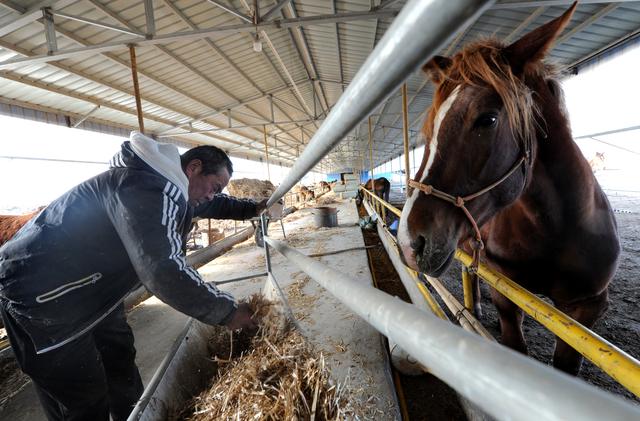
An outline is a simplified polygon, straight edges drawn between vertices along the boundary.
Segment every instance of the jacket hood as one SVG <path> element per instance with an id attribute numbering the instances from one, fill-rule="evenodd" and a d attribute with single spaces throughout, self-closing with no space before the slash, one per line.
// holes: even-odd
<path id="1" fill-rule="evenodd" d="M 123 143 L 122 150 L 115 155 L 110 162 L 110 168 L 124 167 L 133 168 L 140 166 L 136 158 L 141 160 L 154 170 L 177 186 L 182 194 L 185 200 L 188 201 L 188 179 L 184 173 L 181 166 L 180 155 L 176 146 L 174 145 L 158 142 L 138 132 L 133 131 L 130 136 L 130 141 Z"/>

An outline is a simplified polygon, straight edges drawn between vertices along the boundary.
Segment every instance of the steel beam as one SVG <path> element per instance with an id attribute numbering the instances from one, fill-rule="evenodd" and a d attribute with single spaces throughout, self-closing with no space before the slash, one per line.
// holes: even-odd
<path id="1" fill-rule="evenodd" d="M 0 0 L 0 6 L 5 8 L 13 12 L 17 12 L 17 13 L 21 14 L 25 13 L 27 9 L 25 7 L 15 4 L 13 1 L 9 0 Z"/>
<path id="2" fill-rule="evenodd" d="M 251 17 L 247 16 L 233 8 L 233 7 L 226 5 L 219 1 L 215 0 L 207 0 L 208 2 L 229 13 L 237 17 L 246 22 L 250 23 L 254 23 Z"/>
<path id="3" fill-rule="evenodd" d="M 210 39 L 208 38 L 204 40 L 208 47 L 212 49 L 217 55 L 223 59 L 228 66 L 229 66 L 257 91 L 261 95 L 267 95 L 271 103 L 270 105 L 272 118 L 274 122 L 273 113 L 273 98 L 272 94 L 267 94 L 243 71 Z M 184 13 L 168 0 L 164 0 L 165 5 L 171 9 L 181 20 L 193 30 L 197 30 L 198 28 Z M 291 116 L 276 104 L 276 108 L 290 120 L 294 120 Z M 247 106 L 254 114 L 263 117 L 259 112 L 248 106 Z"/>
<path id="4" fill-rule="evenodd" d="M 503 1 L 498 1 L 490 8 L 496 10 L 505 9 L 531 8 L 557 6 L 570 6 L 573 0 L 547 0 L 525 1 L 501 0 Z M 579 4 L 596 4 L 617 3 L 621 1 L 607 0 L 580 0 Z M 622 2 L 629 1 L 634 1 L 632 0 L 622 0 Z"/>
<path id="5" fill-rule="evenodd" d="M 153 0 L 144 0 L 145 21 L 146 23 L 146 38 L 153 38 L 156 32 L 155 23 L 154 11 Z"/>
<path id="6" fill-rule="evenodd" d="M 48 8 L 43 8 L 42 13 L 45 30 L 45 36 L 47 44 L 47 49 L 49 54 L 52 54 L 57 51 L 57 44 L 56 33 L 54 25 L 54 19 L 50 9 Z"/>
<path id="7" fill-rule="evenodd" d="M 16 18 L 10 23 L 0 28 L 0 38 L 38 19 L 42 16 L 41 8 L 51 8 L 60 9 L 78 1 L 76 0 L 44 0 L 33 5 Z"/>
<path id="8" fill-rule="evenodd" d="M 555 45 L 559 45 L 563 43 L 569 39 L 576 34 L 582 31 L 601 18 L 605 16 L 617 8 L 621 3 L 612 3 L 603 7 L 596 13 L 590 16 L 585 20 L 581 22 L 570 30 L 564 34 L 555 41 Z"/>
<path id="9" fill-rule="evenodd" d="M 159 35 L 151 39 L 140 40 L 139 38 L 134 38 L 97 44 L 85 47 L 61 50 L 51 55 L 40 55 L 25 59 L 12 59 L 0 63 L 0 69 L 28 64 L 50 62 L 78 56 L 108 52 L 125 49 L 127 45 L 134 43 L 139 46 L 168 44 L 177 41 L 182 41 L 200 39 L 237 33 L 248 33 L 271 28 L 290 28 L 311 25 L 374 19 L 380 17 L 394 17 L 397 11 L 376 11 L 374 12 L 354 12 L 337 15 L 321 15 L 263 22 L 256 25 L 252 24 L 241 24 Z M 12 23 L 0 29 L 0 37 L 4 29 L 15 25 Z M 42 14 L 38 8 L 38 16 L 28 20 L 32 22 Z M 76 0 L 66 0 L 72 2 Z"/>
<path id="10" fill-rule="evenodd" d="M 546 10 L 546 7 L 538 7 L 532 13 L 528 15 L 526 19 L 519 24 L 508 36 L 503 39 L 504 44 L 509 44 L 536 19 Z"/>
<path id="11" fill-rule="evenodd" d="M 323 109 L 323 113 L 328 113 L 329 105 L 322 84 L 318 82 L 319 76 L 313 57 L 311 54 L 306 37 L 302 28 L 298 27 L 298 28 L 289 29 L 290 36 L 295 44 L 300 44 L 298 51 L 301 60 L 308 71 L 313 84 L 317 83 L 320 93 L 318 97 L 320 100 L 320 104 Z M 297 18 L 298 16 L 293 2 L 290 2 L 283 11 L 283 18 Z"/>
<path id="12" fill-rule="evenodd" d="M 336 54 L 337 53 L 339 73 L 342 92 L 344 93 L 345 86 L 344 85 L 344 73 L 342 59 L 341 49 L 341 45 L 338 22 L 335 25 L 336 44 L 337 46 Z M 336 0 L 332 0 L 332 10 L 333 14 L 337 14 L 336 5 Z"/>
<path id="13" fill-rule="evenodd" d="M 269 11 L 262 16 L 262 20 L 265 21 L 269 21 L 271 17 L 275 15 L 285 6 L 292 1 L 290 0 L 279 0 L 277 4 L 272 7 Z"/>
<path id="14" fill-rule="evenodd" d="M 198 76 L 228 97 L 239 103 L 239 99 L 204 74 L 183 61 L 174 53 L 164 46 L 160 45 L 155 45 L 160 51 L 167 55 L 178 63 L 186 67 L 190 71 Z M 99 7 L 102 11 L 120 22 L 124 25 L 133 30 L 139 31 L 137 28 L 122 18 L 116 13 L 112 11 L 104 5 L 100 5 Z M 213 108 L 215 112 L 219 111 L 209 105 L 206 105 L 210 108 Z M 240 135 L 249 139 L 249 137 L 243 134 Z M 208 125 L 212 123 L 204 122 Z M 289 155 L 293 156 L 290 151 Z M 241 120 L 237 120 L 244 124 Z M 90 1 L 95 2 L 95 0 Z"/>
<path id="15" fill-rule="evenodd" d="M 83 116 L 83 117 L 73 124 L 72 128 L 76 128 L 85 121 L 96 112 L 100 109 L 100 105 L 96 105 L 93 109 Z"/>
<path id="16" fill-rule="evenodd" d="M 181 132 L 168 134 L 161 134 L 157 137 L 167 137 L 190 134 L 206 133 L 210 132 L 223 131 L 231 131 L 235 129 L 256 128 L 260 128 L 264 126 L 271 125 L 295 124 L 304 123 L 309 123 L 313 120 L 292 120 L 288 121 L 273 121 L 275 122 L 267 121 L 260 123 L 248 124 L 237 126 L 221 127 L 213 129 L 197 130 L 193 130 L 185 132 Z M 290 130 L 292 131 L 300 127 L 295 127 Z M 283 131 L 277 134 L 286 133 L 288 132 Z M 282 141 L 282 138 L 278 139 Z"/>
<path id="17" fill-rule="evenodd" d="M 88 24 L 94 26 L 103 28 L 131 35 L 133 36 L 144 37 L 145 35 L 136 31 L 119 27 L 101 22 L 65 13 L 56 11 L 50 11 L 53 15 L 72 20 Z"/>
<path id="18" fill-rule="evenodd" d="M 266 94 L 271 100 L 273 94 L 267 94 L 258 87 L 256 83 L 252 80 L 215 44 L 212 40 L 207 38 L 205 41 L 209 47 L 213 49 L 221 58 L 241 76 L 264 97 Z M 168 0 L 164 0 L 164 3 L 186 24 L 193 30 L 198 30 L 197 26 L 181 11 L 172 3 Z M 280 112 L 281 112 L 288 118 L 292 120 L 291 116 L 278 106 L 276 106 Z M 282 81 L 286 84 L 286 81 Z"/>
<path id="19" fill-rule="evenodd" d="M 636 125 L 638 126 L 633 126 L 617 129 L 606 131 L 577 136 L 578 137 L 574 137 L 574 140 L 587 138 L 591 138 L 597 136 L 601 136 L 619 133 L 623 132 L 630 131 L 640 130 L 640 125 Z"/>

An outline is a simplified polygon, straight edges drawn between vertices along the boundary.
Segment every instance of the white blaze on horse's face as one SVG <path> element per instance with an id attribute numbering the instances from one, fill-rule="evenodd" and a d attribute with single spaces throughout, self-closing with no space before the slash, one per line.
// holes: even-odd
<path id="1" fill-rule="evenodd" d="M 437 154 L 438 140 L 438 135 L 441 125 L 459 94 L 460 86 L 457 86 L 446 100 L 442 104 L 438 111 L 434 120 L 434 126 L 432 138 L 429 143 L 429 156 L 425 166 L 421 182 L 424 182 L 428 176 L 429 171 L 435 160 Z M 415 191 L 414 194 L 418 194 Z"/>
<path id="2" fill-rule="evenodd" d="M 398 242 L 405 258 L 406 263 L 415 270 L 418 270 L 414 251 L 411 245 L 411 238 L 408 227 L 408 218 L 414 203 L 418 196 L 419 191 L 415 188 L 413 192 L 407 200 L 403 208 L 398 230 Z M 457 86 L 446 100 L 442 104 L 438 111 L 434 120 L 434 126 L 433 135 L 429 143 L 429 156 L 423 172 L 423 176 L 420 182 L 424 183 L 433 164 L 437 155 L 438 139 L 438 135 L 441 125 L 458 96 L 461 86 Z"/>

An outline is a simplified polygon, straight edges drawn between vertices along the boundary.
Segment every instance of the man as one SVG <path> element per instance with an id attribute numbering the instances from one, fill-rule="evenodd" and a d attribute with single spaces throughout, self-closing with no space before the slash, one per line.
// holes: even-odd
<path id="1" fill-rule="evenodd" d="M 55 420 L 93 420 L 125 420 L 144 389 L 135 361 L 134 339 L 124 313 L 123 300 L 140 282 L 161 300 L 178 310 L 205 323 L 226 325 L 230 329 L 255 328 L 248 305 L 237 305 L 232 296 L 203 281 L 198 273 L 186 264 L 183 248 L 193 216 L 244 219 L 256 216 L 265 208 L 265 204 L 218 195 L 228 183 L 233 171 L 232 163 L 224 152 L 213 146 L 197 147 L 180 156 L 175 146 L 156 142 L 136 132 L 112 159 L 109 170 L 80 184 L 54 201 L 0 249 L 0 311 L 17 360 L 23 371 L 31 377 L 48 419 Z"/>

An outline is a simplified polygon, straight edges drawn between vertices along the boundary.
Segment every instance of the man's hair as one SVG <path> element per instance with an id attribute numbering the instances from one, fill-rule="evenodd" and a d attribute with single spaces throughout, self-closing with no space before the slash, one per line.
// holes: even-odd
<path id="1" fill-rule="evenodd" d="M 203 175 L 216 174 L 225 166 L 230 176 L 231 176 L 233 172 L 232 162 L 226 153 L 218 147 L 206 145 L 193 148 L 181 155 L 181 164 L 183 171 L 184 171 L 189 163 L 195 159 L 199 159 L 202 163 Z"/>

